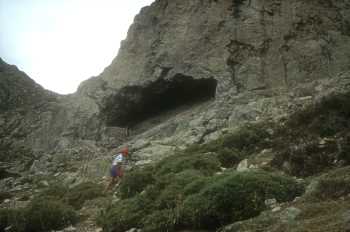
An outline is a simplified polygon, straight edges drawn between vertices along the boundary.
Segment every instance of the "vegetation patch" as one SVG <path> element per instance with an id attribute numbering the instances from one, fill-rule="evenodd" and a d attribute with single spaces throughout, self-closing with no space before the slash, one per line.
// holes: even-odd
<path id="1" fill-rule="evenodd" d="M 273 142 L 275 150 L 278 154 L 273 161 L 273 165 L 280 168 L 288 163 L 290 168 L 284 170 L 291 174 L 299 176 L 311 176 L 333 167 L 337 161 L 342 160 L 347 163 L 349 162 L 348 155 L 350 151 L 349 141 L 350 117 L 350 92 L 348 93 L 328 96 L 322 99 L 317 103 L 308 107 L 301 111 L 294 113 L 284 125 L 277 127 L 276 135 Z"/>
<path id="2" fill-rule="evenodd" d="M 25 219 L 24 214 L 22 211 L 13 209 L 0 209 L 0 231 L 5 231 L 6 228 L 10 226 L 11 226 L 13 231 L 20 232 L 25 231 Z"/>
<path id="3" fill-rule="evenodd" d="M 72 207 L 63 203 L 63 202 L 45 199 L 39 199 L 35 200 L 25 208 L 17 209 L 0 209 L 0 228 L 2 232 L 6 227 L 11 227 L 11 231 L 22 232 L 41 232 L 61 229 L 69 225 L 76 223 L 78 219 L 78 217 L 76 213 Z"/>
<path id="4" fill-rule="evenodd" d="M 157 164 L 155 168 L 158 176 L 164 175 L 168 173 L 178 173 L 190 169 L 197 170 L 206 175 L 211 175 L 220 169 L 220 162 L 214 154 L 208 153 L 203 153 L 196 151 L 186 150 L 185 152 L 176 154 L 176 155 L 166 158 Z"/>
<path id="5" fill-rule="evenodd" d="M 197 194 L 192 195 L 184 201 L 184 218 L 188 227 L 212 229 L 226 224 L 230 222 L 247 219 L 258 215 L 265 207 L 264 200 L 274 198 L 280 202 L 289 201 L 302 193 L 302 187 L 297 185 L 294 180 L 287 177 L 279 176 L 262 172 L 244 172 L 240 173 L 235 172 L 214 178 Z"/>
<path id="6" fill-rule="evenodd" d="M 30 232 L 34 232 L 47 231 L 61 229 L 69 225 L 76 223 L 78 219 L 78 217 L 76 213 L 72 207 L 63 203 L 59 201 L 47 200 L 37 200 L 33 202 L 29 205 L 25 211 L 25 218 L 26 220 L 25 231 Z"/>
<path id="7" fill-rule="evenodd" d="M 80 209 L 87 200 L 90 200 L 95 199 L 99 197 L 104 196 L 103 192 L 104 186 L 102 185 L 90 182 L 85 182 L 74 187 L 69 190 L 64 197 L 64 198 L 68 204 L 72 206 L 76 209 Z"/>
<path id="8" fill-rule="evenodd" d="M 342 197 L 347 197 L 350 192 L 350 167 L 344 167 L 330 172 L 319 177 L 315 190 L 310 193 L 307 200 L 315 201 L 336 200 Z"/>
<path id="9" fill-rule="evenodd" d="M 76 209 L 80 209 L 87 200 L 91 200 L 105 195 L 103 193 L 104 186 L 102 185 L 90 182 L 84 182 L 72 188 L 69 188 L 65 186 L 58 184 L 51 186 L 41 193 L 38 198 L 44 198 L 48 199 L 61 201 L 75 208 Z"/>
<path id="10" fill-rule="evenodd" d="M 125 231 L 131 228 L 143 228 L 144 231 L 176 231 L 182 229 L 215 229 L 229 222 L 248 218 L 259 214 L 265 208 L 264 199 L 274 198 L 280 201 L 289 201 L 302 192 L 302 188 L 293 179 L 264 172 L 248 172 L 238 173 L 234 171 L 228 172 L 221 175 L 206 176 L 198 170 L 189 169 L 179 173 L 169 173 L 165 176 L 159 177 L 142 192 L 130 198 L 119 201 L 100 215 L 98 222 L 106 231 Z"/>
<path id="11" fill-rule="evenodd" d="M 154 173 L 153 166 L 146 166 L 148 167 L 140 168 L 134 168 L 134 170 L 130 172 L 127 172 L 122 181 L 119 189 L 120 197 L 124 199 L 129 198 L 134 196 L 138 193 L 141 193 L 145 188 L 147 186 L 155 182 L 154 175 Z"/>

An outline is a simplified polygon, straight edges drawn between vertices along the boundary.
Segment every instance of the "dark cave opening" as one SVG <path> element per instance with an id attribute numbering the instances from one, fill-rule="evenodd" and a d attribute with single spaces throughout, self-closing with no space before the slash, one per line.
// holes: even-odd
<path id="1" fill-rule="evenodd" d="M 115 95 L 108 100 L 102 112 L 106 120 L 107 126 L 127 127 L 131 127 L 147 119 L 162 113 L 179 107 L 184 105 L 207 101 L 215 97 L 217 82 L 214 78 L 198 79 L 180 74 L 176 74 L 171 80 L 160 79 L 145 86 L 128 86 L 123 88 Z"/>

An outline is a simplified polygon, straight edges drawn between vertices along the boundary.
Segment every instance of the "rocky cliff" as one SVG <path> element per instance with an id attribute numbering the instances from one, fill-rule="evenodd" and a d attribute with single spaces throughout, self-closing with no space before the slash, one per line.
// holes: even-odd
<path id="1" fill-rule="evenodd" d="M 256 120 L 263 117 L 282 117 L 291 108 L 326 94 L 336 88 L 341 89 L 348 83 L 350 58 L 349 42 L 349 3 L 345 1 L 284 1 L 280 0 L 248 1 L 182 1 L 156 1 L 149 7 L 144 8 L 136 18 L 128 33 L 126 40 L 122 42 L 119 54 L 100 76 L 84 82 L 78 90 L 78 97 L 85 97 L 99 106 L 97 112 L 99 120 L 104 120 L 106 127 L 129 127 L 136 133 L 152 128 L 150 136 L 163 140 L 160 144 L 168 146 L 202 142 L 217 137 L 221 129 L 235 126 L 246 120 Z M 181 113 L 164 123 L 168 118 L 165 113 L 170 111 Z M 187 105 L 198 105 L 198 112 L 194 106 L 186 113 Z M 154 123 L 149 119 L 155 116 L 159 117 Z M 161 129 L 155 130 L 153 125 L 158 125 Z"/>
<path id="2" fill-rule="evenodd" d="M 168 198 L 181 202 L 181 207 L 166 208 L 164 201 L 171 191 L 185 197 L 184 192 L 176 192 L 187 183 L 200 188 L 200 182 L 216 196 L 214 183 L 218 181 L 226 188 L 229 180 L 239 178 L 256 181 L 254 188 L 263 190 L 259 177 L 271 179 L 268 195 L 280 201 L 290 201 L 301 193 L 292 180 L 274 176 L 282 171 L 304 185 L 310 184 L 302 178 L 309 177 L 313 185 L 308 186 L 310 194 L 320 194 L 315 186 L 320 182 L 313 176 L 323 174 L 322 180 L 334 175 L 325 172 L 348 165 L 345 153 L 348 148 L 348 95 L 350 84 L 350 4 L 347 0 L 190 0 L 157 0 L 151 6 L 143 8 L 132 24 L 116 58 L 101 74 L 82 83 L 75 94 L 63 96 L 45 90 L 16 68 L 0 60 L 0 126 L 1 188 L 11 199 L 1 205 L 7 207 L 9 202 L 27 201 L 31 196 L 58 183 L 71 188 L 87 180 L 99 182 L 108 172 L 110 155 L 120 146 L 128 145 L 132 151 L 132 161 L 128 168 L 142 166 L 166 159 L 149 172 L 150 176 L 165 175 L 165 179 L 142 179 L 136 193 L 152 189 L 164 199 L 153 199 L 161 205 L 153 211 L 143 212 L 151 218 L 138 218 L 142 223 L 127 221 L 116 227 L 123 228 L 146 226 L 146 231 L 176 230 L 172 227 L 155 228 L 149 225 L 161 226 L 161 214 L 176 214 L 175 218 L 162 218 L 175 222 L 174 227 L 202 229 L 199 221 L 188 223 L 201 215 L 178 215 L 187 202 L 196 213 L 190 200 Z M 306 212 L 313 211 L 302 203 L 279 204 L 274 202 L 272 207 L 275 211 L 264 214 L 254 222 L 245 221 L 223 229 L 227 231 L 244 231 L 258 228 L 255 223 L 268 223 L 264 231 L 273 228 L 279 231 L 293 224 L 301 208 Z M 285 183 L 290 183 L 293 194 L 281 196 L 275 193 L 273 188 L 276 178 Z M 265 169 L 273 174 L 247 174 L 224 173 L 223 180 L 218 177 L 225 168 L 233 170 Z M 205 228 L 211 230 L 235 221 L 224 210 L 213 224 Z M 236 216 L 242 220 L 260 214 L 266 195 L 257 200 L 260 206 L 249 213 Z M 342 196 L 347 204 L 349 191 L 346 187 L 331 205 L 346 215 L 338 198 Z M 107 231 L 115 229 L 115 222 L 104 218 L 101 223 Z M 132 207 L 133 198 L 120 201 L 118 210 Z M 180 179 L 183 171 L 191 177 L 189 183 Z M 165 180 L 170 177 L 179 181 L 175 187 Z M 195 192 L 197 197 L 209 197 L 205 191 Z M 201 164 L 218 172 L 203 172 Z M 172 160 L 171 154 L 181 154 L 181 158 Z M 136 187 L 127 181 L 123 189 Z M 106 215 L 113 219 L 113 211 L 109 210 Z M 179 217 L 184 217 L 184 222 L 176 224 Z M 346 181 L 346 172 L 339 170 Z M 308 202 L 309 198 L 303 195 L 302 200 Z M 163 185 L 162 191 L 153 189 Z M 193 154 L 193 160 L 185 157 Z M 168 168 L 157 171 L 163 165 Z M 97 211 L 90 205 L 89 209 Z"/>

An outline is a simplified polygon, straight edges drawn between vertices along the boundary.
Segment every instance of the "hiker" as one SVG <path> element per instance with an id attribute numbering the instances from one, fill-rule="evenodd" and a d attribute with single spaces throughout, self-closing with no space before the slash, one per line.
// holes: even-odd
<path id="1" fill-rule="evenodd" d="M 106 189 L 106 191 L 111 190 L 114 186 L 118 184 L 123 176 L 123 163 L 124 161 L 128 155 L 129 151 L 128 152 L 128 147 L 125 147 L 117 153 L 113 159 L 112 164 L 112 166 L 110 172 L 111 178 L 109 183 Z"/>

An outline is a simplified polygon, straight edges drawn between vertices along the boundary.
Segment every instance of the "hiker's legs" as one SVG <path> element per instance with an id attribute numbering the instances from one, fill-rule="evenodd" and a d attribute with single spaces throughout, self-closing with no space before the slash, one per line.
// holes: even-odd
<path id="1" fill-rule="evenodd" d="M 115 185 L 115 184 L 119 182 L 119 178 L 117 177 L 111 177 L 111 178 L 105 190 L 105 192 L 112 190 Z"/>

